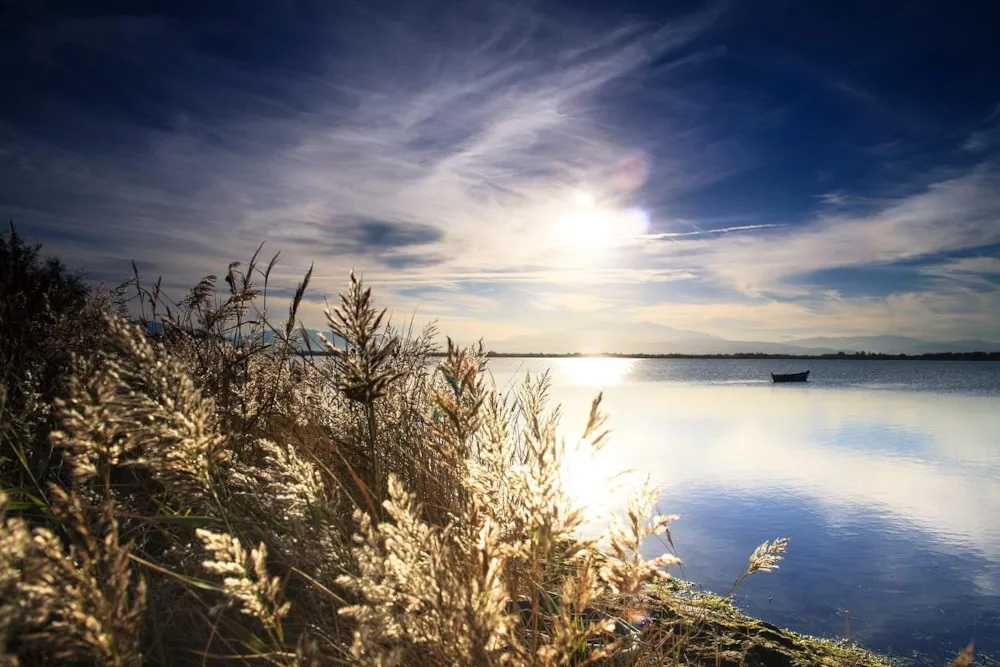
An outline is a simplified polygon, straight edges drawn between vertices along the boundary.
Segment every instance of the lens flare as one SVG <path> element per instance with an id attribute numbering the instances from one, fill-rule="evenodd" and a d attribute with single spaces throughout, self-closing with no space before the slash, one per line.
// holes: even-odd
<path id="1" fill-rule="evenodd" d="M 634 208 L 625 212 L 621 215 L 620 236 L 627 238 L 634 238 L 648 233 L 650 226 L 650 218 L 647 212 L 638 208 Z"/>
<path id="2" fill-rule="evenodd" d="M 637 150 L 627 156 L 619 162 L 616 177 L 616 184 L 623 192 L 631 192 L 642 186 L 646 181 L 649 174 L 651 163 L 650 157 L 645 151 Z"/>

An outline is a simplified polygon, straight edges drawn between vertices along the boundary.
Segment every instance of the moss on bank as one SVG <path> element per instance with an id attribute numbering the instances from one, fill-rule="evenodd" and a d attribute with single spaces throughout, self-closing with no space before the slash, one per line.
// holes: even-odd
<path id="1" fill-rule="evenodd" d="M 847 641 L 835 641 L 803 635 L 746 615 L 726 599 L 716 595 L 686 591 L 678 585 L 649 585 L 639 605 L 645 608 L 649 622 L 643 626 L 644 643 L 651 641 L 671 646 L 676 664 L 728 667 L 796 667 L 815 666 L 886 667 L 899 664 Z"/>

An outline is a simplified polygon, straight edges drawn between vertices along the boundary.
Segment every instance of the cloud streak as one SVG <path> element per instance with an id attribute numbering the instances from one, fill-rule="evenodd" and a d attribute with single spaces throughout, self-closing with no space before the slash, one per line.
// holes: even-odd
<path id="1" fill-rule="evenodd" d="M 252 253 L 262 239 L 285 258 L 275 278 L 293 285 L 313 259 L 316 293 L 336 293 L 348 269 L 357 268 L 402 312 L 426 297 L 426 313 L 449 322 L 475 312 L 485 331 L 521 331 L 538 313 L 597 313 L 614 310 L 693 328 L 733 321 L 722 310 L 744 313 L 743 329 L 767 326 L 760 313 L 812 314 L 832 327 L 847 326 L 846 303 L 857 312 L 899 312 L 908 299 L 925 305 L 905 312 L 948 317 L 982 331 L 996 320 L 985 314 L 965 317 L 959 310 L 993 303 L 990 256 L 975 264 L 954 254 L 1000 242 L 1000 174 L 986 143 L 961 153 L 965 163 L 927 171 L 922 187 L 886 196 L 830 182 L 803 197 L 814 208 L 793 214 L 773 206 L 700 215 L 696 203 L 703 190 L 722 192 L 752 164 L 767 164 L 750 139 L 734 142 L 733 131 L 774 132 L 766 113 L 782 108 L 765 99 L 742 102 L 732 124 L 709 112 L 731 100 L 709 75 L 737 58 L 710 40 L 730 16 L 716 6 L 661 22 L 616 19 L 531 4 L 489 2 L 429 9 L 339 4 L 336 13 L 317 6 L 268 5 L 236 22 L 169 14 L 45 19 L 0 57 L 0 74 L 28 68 L 58 85 L 41 90 L 22 76 L 11 78 L 24 110 L 0 116 L 0 188 L 6 213 L 63 257 L 101 279 L 128 274 L 130 258 L 177 289 Z M 912 271 L 940 284 L 934 295 L 908 290 L 863 301 L 834 298 L 838 285 L 816 288 L 807 279 L 823 270 L 906 263 L 920 258 L 930 263 Z M 643 223 L 603 243 L 597 214 Z M 582 192 L 597 212 L 580 209 Z M 483 284 L 497 288 L 490 297 L 477 292 Z M 889 320 L 909 324 L 916 314 Z"/>
<path id="2" fill-rule="evenodd" d="M 692 232 L 667 233 L 664 238 L 680 239 L 657 250 L 656 256 L 661 264 L 696 270 L 749 295 L 795 292 L 801 278 L 826 269 L 896 264 L 923 258 L 945 257 L 949 253 L 1000 244 L 1000 172 L 994 164 L 984 163 L 963 174 L 927 185 L 916 193 L 884 202 L 881 207 L 863 215 L 824 213 L 811 220 L 779 229 L 751 226 L 736 229 L 765 229 L 760 234 L 734 234 L 706 240 L 683 239 Z"/>
<path id="3" fill-rule="evenodd" d="M 68 23 L 51 31 L 35 57 L 50 53 L 48 43 L 68 38 L 86 52 L 107 56 L 109 37 L 133 46 L 141 39 L 146 47 L 132 52 L 136 68 L 160 61 L 165 51 L 204 70 L 199 78 L 168 72 L 162 76 L 161 91 L 201 101 L 160 111 L 165 127 L 123 123 L 105 127 L 87 111 L 66 109 L 93 128 L 139 150 L 97 154 L 34 138 L 8 125 L 4 134 L 19 144 L 2 166 L 22 195 L 13 201 L 12 213 L 37 225 L 57 243 L 63 231 L 73 225 L 95 246 L 116 245 L 124 254 L 148 255 L 144 243 L 153 238 L 162 263 L 201 264 L 204 272 L 225 250 L 242 254 L 262 237 L 300 261 L 318 252 L 369 265 L 374 278 L 383 271 L 479 275 L 547 261 L 562 239 L 549 239 L 546 229 L 581 183 L 602 183 L 630 153 L 603 128 L 593 109 L 611 84 L 682 47 L 709 27 L 715 13 L 702 13 L 663 27 L 627 25 L 607 29 L 572 15 L 561 21 L 514 5 L 485 4 L 479 9 L 449 17 L 462 31 L 426 37 L 420 26 L 376 14 L 351 17 L 332 33 L 342 38 L 335 48 L 315 54 L 327 65 L 318 73 L 251 69 L 205 51 L 168 21 L 112 18 Z M 563 258 L 561 269 L 569 269 L 576 258 Z M 392 253 L 400 246 L 409 252 L 403 259 Z M 708 176 L 692 175 L 692 184 Z"/>
<path id="4" fill-rule="evenodd" d="M 666 232 L 654 234 L 646 234 L 638 237 L 647 240 L 653 240 L 668 239 L 717 234 L 723 234 L 764 229 L 780 228 L 784 225 L 777 224 L 757 224 L 755 225 L 743 225 L 712 229 L 681 232 Z"/>

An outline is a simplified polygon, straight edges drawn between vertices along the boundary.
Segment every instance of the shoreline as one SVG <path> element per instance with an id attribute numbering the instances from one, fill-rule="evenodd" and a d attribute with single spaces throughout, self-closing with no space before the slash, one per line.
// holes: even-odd
<path id="1" fill-rule="evenodd" d="M 686 354 L 676 353 L 658 354 L 624 353 L 504 353 L 488 352 L 487 358 L 612 358 L 635 359 L 700 359 L 741 360 L 822 360 L 896 361 L 1000 361 L 1000 352 L 936 353 L 917 355 L 895 354 L 849 354 L 845 353 L 814 355 L 774 354 L 766 353 L 706 354 Z M 445 353 L 432 353 L 432 356 L 443 355 Z"/>
<path id="2" fill-rule="evenodd" d="M 558 359 L 569 358 L 663 359 L 747 360 L 801 360 L 806 361 L 827 360 L 878 361 L 975 361 L 1000 362 L 1000 352 L 929 353 L 920 355 L 847 353 L 808 355 L 758 353 L 714 354 L 688 354 L 676 353 L 654 354 L 632 353 L 504 353 L 491 351 L 486 354 L 487 358 L 511 358 L 515 359 L 548 358 Z M 330 356 L 328 352 L 316 350 L 303 350 L 296 353 L 302 357 L 321 357 Z M 446 357 L 448 353 L 441 351 L 429 352 L 428 357 L 439 358 Z"/>
<path id="3" fill-rule="evenodd" d="M 685 583 L 675 580 L 669 583 L 648 585 L 643 598 L 649 620 L 661 631 L 684 639 L 680 646 L 684 664 L 727 667 L 754 665 L 761 667 L 792 667 L 798 665 L 849 665 L 853 667 L 900 667 L 909 661 L 883 655 L 866 648 L 852 640 L 815 637 L 773 624 L 743 612 L 729 599 L 710 593 L 684 591 Z"/>

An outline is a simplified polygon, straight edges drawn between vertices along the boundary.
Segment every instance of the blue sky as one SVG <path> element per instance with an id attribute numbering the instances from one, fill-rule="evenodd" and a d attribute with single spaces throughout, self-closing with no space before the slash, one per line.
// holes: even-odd
<path id="1" fill-rule="evenodd" d="M 324 295 L 334 296 L 355 266 L 397 316 L 439 320 L 441 330 L 462 339 L 547 335 L 597 324 L 650 322 L 737 339 L 782 340 L 795 336 L 901 334 L 933 339 L 1000 338 L 1000 10 L 994 2 L 548 2 L 287 2 L 228 3 L 20 3 L 0 25 L 0 74 L 7 102 L 0 107 L 0 203 L 7 218 L 94 280 L 121 281 L 131 270 L 130 260 L 177 291 L 251 253 L 260 242 L 282 254 L 278 280 L 291 288 L 315 259 L 314 294 L 304 313 L 307 326 L 321 326 Z"/>

